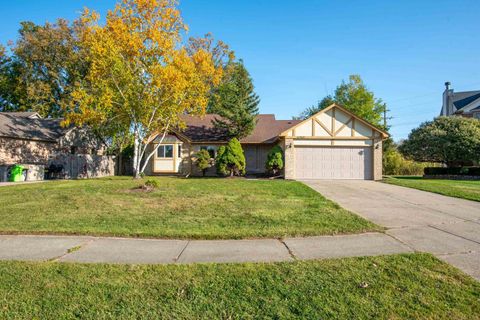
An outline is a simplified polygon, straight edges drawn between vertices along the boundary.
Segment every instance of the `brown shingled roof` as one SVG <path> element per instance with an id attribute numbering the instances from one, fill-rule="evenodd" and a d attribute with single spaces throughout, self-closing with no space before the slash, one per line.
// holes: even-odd
<path id="1" fill-rule="evenodd" d="M 193 142 L 224 142 L 228 141 L 228 137 L 225 131 L 220 130 L 214 127 L 213 120 L 221 117 L 215 114 L 208 114 L 203 117 L 190 116 L 186 115 L 183 118 L 187 126 L 181 133 Z M 274 143 L 280 133 L 300 122 L 299 120 L 276 120 L 274 114 L 261 114 L 257 116 L 257 123 L 252 133 L 240 141 L 243 143 Z"/>

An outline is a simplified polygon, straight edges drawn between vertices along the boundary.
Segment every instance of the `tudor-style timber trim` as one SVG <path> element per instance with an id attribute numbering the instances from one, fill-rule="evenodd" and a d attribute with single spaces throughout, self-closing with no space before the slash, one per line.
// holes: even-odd
<path id="1" fill-rule="evenodd" d="M 339 133 L 352 122 L 354 118 L 352 116 L 348 121 L 341 126 L 336 132 L 335 130 L 334 136 L 337 136 L 338 134 Z"/>
<path id="2" fill-rule="evenodd" d="M 334 135 L 331 130 L 330 130 L 320 121 L 315 117 L 311 117 L 316 121 L 314 122 L 318 123 L 332 138 Z"/>
<path id="3" fill-rule="evenodd" d="M 375 138 L 371 136 L 357 136 L 353 137 L 347 136 L 336 136 L 332 137 L 324 136 L 318 136 L 314 137 L 310 136 L 300 136 L 290 137 L 291 136 L 287 137 L 290 139 L 297 140 L 347 140 L 370 140 Z"/>
<path id="4" fill-rule="evenodd" d="M 335 110 L 337 109 L 333 108 L 332 108 L 331 125 L 331 129 L 332 127 L 331 132 L 333 133 L 332 136 L 335 136 L 336 130 L 335 130 L 336 114 Z M 333 143 L 332 144 L 333 146 Z"/>
<path id="5" fill-rule="evenodd" d="M 282 132 L 279 136 L 288 136 L 289 132 L 292 132 L 292 136 L 295 136 L 295 129 L 300 126 L 308 122 L 313 118 L 325 129 L 321 122 L 316 119 L 318 116 L 332 109 L 333 109 L 332 114 L 332 130 L 326 130 L 332 137 L 335 132 L 334 119 L 335 121 L 335 108 L 336 108 L 350 116 L 354 118 L 355 121 L 358 121 L 375 131 L 381 133 L 383 139 L 388 138 L 389 134 L 388 133 L 356 115 L 340 105 L 336 104 L 333 104 L 322 110 L 308 118 L 292 127 Z M 343 137 L 347 139 L 349 137 Z"/>

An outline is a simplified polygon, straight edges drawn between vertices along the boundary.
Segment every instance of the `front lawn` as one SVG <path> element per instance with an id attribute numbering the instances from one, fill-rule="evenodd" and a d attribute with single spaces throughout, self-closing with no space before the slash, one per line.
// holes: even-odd
<path id="1" fill-rule="evenodd" d="M 112 265 L 45 263 L 0 262 L 0 319 L 160 319 L 292 319 L 297 318 L 320 319 L 480 319 L 480 284 L 456 269 L 427 254 L 407 254 L 403 255 L 267 264 L 205 264 L 183 265 Z"/>
<path id="2" fill-rule="evenodd" d="M 421 177 L 405 176 L 398 176 L 396 177 L 387 177 L 384 182 L 396 185 L 437 193 L 448 196 L 466 199 L 476 201 L 480 201 L 480 181 L 460 180 L 432 179 L 425 179 Z"/>
<path id="3" fill-rule="evenodd" d="M 199 239 L 300 236 L 345 233 L 356 233 L 381 229 L 358 216 L 343 209 L 300 182 L 279 180 L 209 179 L 157 178 L 160 184 L 158 189 L 149 193 L 134 190 L 141 182 L 128 177 L 114 177 L 101 179 L 66 181 L 57 181 L 0 188 L 0 233 L 55 233 L 176 238 L 195 238 Z"/>

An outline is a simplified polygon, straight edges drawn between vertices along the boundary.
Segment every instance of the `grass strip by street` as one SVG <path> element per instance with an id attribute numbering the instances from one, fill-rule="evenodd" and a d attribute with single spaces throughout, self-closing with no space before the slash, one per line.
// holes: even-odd
<path id="1" fill-rule="evenodd" d="M 456 269 L 427 254 L 406 254 L 399 255 L 315 261 L 305 261 L 265 264 L 204 264 L 182 265 L 116 265 L 16 262 L 0 262 L 0 319 L 28 318 L 51 319 L 125 319 L 136 318 L 147 319 L 170 318 L 181 319 L 214 318 L 237 319 L 270 318 L 359 319 L 480 319 L 480 284 Z"/>
<path id="2" fill-rule="evenodd" d="M 416 189 L 441 194 L 447 196 L 465 199 L 467 200 L 480 201 L 480 180 L 457 180 L 435 179 L 425 179 L 421 177 L 413 176 L 392 176 L 384 179 L 383 181 L 387 183 Z"/>
<path id="3" fill-rule="evenodd" d="M 305 185 L 297 181 L 202 178 L 191 178 L 157 177 L 160 187 L 151 192 L 143 192 L 136 187 L 143 182 L 127 177 L 111 177 L 99 179 L 60 181 L 5 187 L 0 189 L 0 233 L 70 234 L 112 236 L 192 239 L 229 239 L 325 235 L 358 233 L 383 230 L 382 228 L 342 208 Z"/>

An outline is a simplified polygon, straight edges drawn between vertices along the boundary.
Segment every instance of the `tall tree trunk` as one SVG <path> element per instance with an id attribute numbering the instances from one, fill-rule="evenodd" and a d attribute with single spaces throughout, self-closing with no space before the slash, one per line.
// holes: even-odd
<path id="1" fill-rule="evenodd" d="M 141 178 L 140 173 L 140 161 L 139 156 L 140 158 L 139 151 L 140 146 L 139 143 L 139 135 L 137 129 L 135 129 L 134 136 L 134 141 L 133 160 L 133 175 L 134 179 L 139 179 Z"/>
<path id="2" fill-rule="evenodd" d="M 119 152 L 117 160 L 117 175 L 123 175 L 123 153 L 121 152 Z"/>
<path id="3" fill-rule="evenodd" d="M 153 150 L 148 154 L 142 167 L 141 168 L 139 164 L 140 172 L 141 173 L 143 173 L 148 163 L 152 157 L 157 151 L 159 147 L 163 142 L 165 138 L 168 133 L 168 124 L 162 135 L 160 139 L 160 140 L 156 141 L 158 142 Z M 153 143 L 154 140 L 153 140 L 148 143 Z M 147 147 L 146 146 L 144 150 L 146 150 Z"/>

